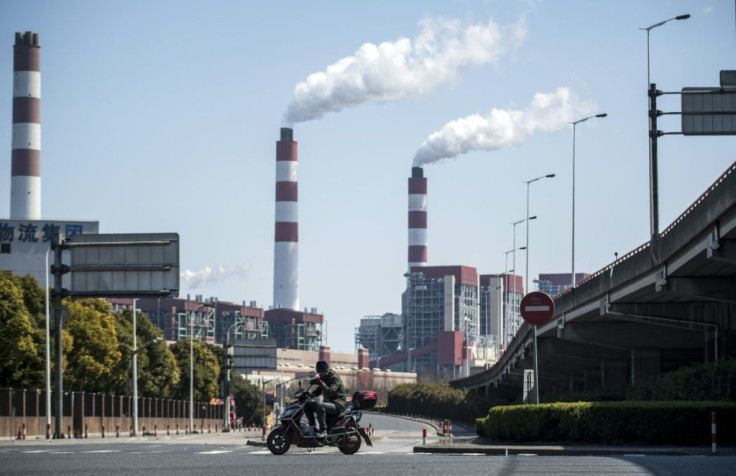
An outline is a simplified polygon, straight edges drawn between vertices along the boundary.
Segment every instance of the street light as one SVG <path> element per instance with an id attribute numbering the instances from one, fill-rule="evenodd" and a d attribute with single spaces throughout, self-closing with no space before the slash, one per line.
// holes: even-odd
<path id="1" fill-rule="evenodd" d="M 653 149 L 653 139 L 651 134 L 657 132 L 651 130 L 653 117 L 650 116 L 649 147 L 650 196 L 650 235 L 652 240 L 656 239 L 659 233 L 658 212 L 658 167 L 656 154 Z M 647 32 L 647 94 L 652 98 L 651 94 L 656 93 L 650 89 L 657 89 L 651 87 L 650 70 L 650 31 L 655 28 L 663 25 L 672 20 L 685 20 L 690 18 L 690 14 L 683 14 L 660 22 L 647 27 L 638 28 Z"/>
<path id="2" fill-rule="evenodd" d="M 531 220 L 535 220 L 538 216 L 527 217 L 528 217 L 513 223 L 512 222 L 513 230 L 513 248 L 514 246 L 513 253 L 513 263 L 512 265 L 515 271 L 516 270 L 515 261 L 515 253 L 516 249 L 515 238 L 515 227 L 519 224 L 526 221 L 527 223 L 527 237 L 528 235 L 528 222 Z M 516 293 L 516 280 L 514 277 L 513 288 L 514 296 Z M 528 245 L 522 249 L 527 249 Z"/>
<path id="3" fill-rule="evenodd" d="M 638 28 L 647 32 L 647 89 L 651 83 L 650 78 L 650 48 L 649 50 L 650 42 L 650 31 L 655 28 L 663 25 L 670 21 L 675 20 L 685 20 L 691 17 L 690 13 L 676 16 L 652 25 L 648 27 L 644 27 Z"/>
<path id="4" fill-rule="evenodd" d="M 268 379 L 270 380 L 265 380 L 262 375 L 261 379 L 262 385 L 262 403 L 263 401 L 262 412 L 263 416 L 262 417 L 262 424 L 264 428 L 265 428 L 267 424 L 266 421 L 266 397 L 265 390 L 266 384 L 267 384 L 275 380 L 276 380 L 276 378 Z"/>
<path id="5" fill-rule="evenodd" d="M 223 426 L 223 432 L 230 432 L 230 413 L 231 409 L 230 385 L 229 386 L 230 378 L 230 366 L 229 359 L 230 337 L 230 332 L 240 323 L 234 322 L 226 331 L 226 340 L 224 348 L 224 361 L 226 372 L 225 376 L 224 389 L 225 396 L 224 400 L 225 408 L 225 418 Z"/>
<path id="6" fill-rule="evenodd" d="M 551 178 L 555 177 L 555 174 L 548 174 L 523 182 L 527 185 L 526 204 L 527 215 L 526 222 L 526 241 L 525 264 L 526 268 L 525 273 L 525 288 L 527 293 L 530 292 L 529 285 L 528 287 L 529 267 L 529 223 L 530 218 L 529 215 L 529 207 L 530 185 L 532 183 L 545 178 Z"/>
<path id="7" fill-rule="evenodd" d="M 49 255 L 52 247 L 48 248 L 45 254 L 45 334 L 45 367 L 46 389 L 46 437 L 50 438 L 51 418 L 51 404 L 52 400 L 51 387 L 51 371 L 50 362 L 51 358 L 50 343 L 50 326 L 49 273 L 50 269 L 49 264 Z"/>
<path id="8" fill-rule="evenodd" d="M 133 331 L 132 364 L 133 396 L 133 436 L 138 436 L 138 391 L 137 382 L 138 378 L 137 369 L 137 357 L 138 353 L 150 346 L 156 344 L 162 340 L 161 338 L 157 337 L 139 349 L 137 346 L 137 320 L 136 305 L 137 299 L 133 299 L 133 317 L 132 315 Z"/>
<path id="9" fill-rule="evenodd" d="M 521 251 L 527 248 L 524 246 L 518 248 L 514 248 L 505 252 L 505 258 L 504 279 L 507 281 L 504 283 L 504 290 L 506 296 L 504 308 L 504 314 L 503 318 L 504 324 L 504 329 L 503 334 L 504 338 L 503 343 L 505 347 L 508 342 L 508 330 L 507 326 L 508 312 L 508 308 L 510 304 L 510 298 L 511 296 L 509 292 L 508 286 L 505 286 L 508 281 L 508 272 L 515 273 L 515 269 L 508 270 L 508 255 L 518 250 Z"/>
<path id="10" fill-rule="evenodd" d="M 190 394 L 189 417 L 189 434 L 193 433 L 193 421 L 194 401 L 193 378 L 194 357 L 193 350 L 193 314 L 190 314 L 189 322 L 190 326 Z M 206 305 L 205 303 L 201 303 L 192 311 L 189 313 L 194 313 Z"/>
<path id="11" fill-rule="evenodd" d="M 576 283 L 575 276 L 575 149 L 576 125 L 592 118 L 603 118 L 607 116 L 606 112 L 592 116 L 590 116 L 569 123 L 573 125 L 573 143 L 572 166 L 572 259 L 571 282 L 571 287 L 574 288 Z"/>

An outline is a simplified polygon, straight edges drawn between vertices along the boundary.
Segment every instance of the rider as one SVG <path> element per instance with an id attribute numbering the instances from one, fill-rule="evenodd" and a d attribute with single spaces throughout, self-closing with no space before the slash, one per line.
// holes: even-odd
<path id="1" fill-rule="evenodd" d="M 326 361 L 317 361 L 315 369 L 318 375 L 310 381 L 310 385 L 317 385 L 317 389 L 310 394 L 314 397 L 323 395 L 323 401 L 317 401 L 311 398 L 307 403 L 305 409 L 305 413 L 310 424 L 315 430 L 315 437 L 324 437 L 326 433 L 326 414 L 336 415 L 340 413 L 345 405 L 344 386 L 339 376 L 331 369 Z M 315 412 L 319 426 L 315 428 Z"/>

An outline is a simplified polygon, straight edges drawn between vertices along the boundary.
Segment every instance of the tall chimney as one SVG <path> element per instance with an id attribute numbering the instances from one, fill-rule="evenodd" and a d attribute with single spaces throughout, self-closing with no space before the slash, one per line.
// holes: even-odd
<path id="1" fill-rule="evenodd" d="M 408 217 L 408 271 L 410 272 L 412 267 L 422 267 L 427 266 L 428 257 L 427 242 L 427 180 L 423 175 L 423 169 L 420 167 L 412 167 L 412 176 L 408 180 L 408 204 L 409 208 Z"/>
<path id="2" fill-rule="evenodd" d="M 273 303 L 276 308 L 283 308 L 295 310 L 299 310 L 298 283 L 298 209 L 297 174 L 297 143 L 293 139 L 293 128 L 281 128 L 281 136 L 276 145 L 276 196 L 275 221 L 274 283 Z"/>
<path id="3" fill-rule="evenodd" d="M 14 58 L 13 105 L 10 218 L 36 220 L 41 219 L 41 180 L 40 165 L 41 119 L 40 115 L 41 87 L 40 60 L 40 49 L 37 33 L 28 32 L 15 34 Z"/>

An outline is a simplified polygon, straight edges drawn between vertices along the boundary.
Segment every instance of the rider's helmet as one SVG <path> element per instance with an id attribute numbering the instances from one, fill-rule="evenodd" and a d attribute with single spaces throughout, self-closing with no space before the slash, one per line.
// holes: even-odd
<path id="1" fill-rule="evenodd" d="M 326 375 L 329 371 L 329 364 L 325 361 L 318 361 L 315 368 L 316 372 L 322 376 Z"/>

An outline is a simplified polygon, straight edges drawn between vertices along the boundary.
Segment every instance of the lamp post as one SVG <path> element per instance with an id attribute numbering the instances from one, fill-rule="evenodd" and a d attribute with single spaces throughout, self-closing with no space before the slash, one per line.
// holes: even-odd
<path id="1" fill-rule="evenodd" d="M 225 397 L 224 399 L 225 411 L 223 427 L 223 432 L 230 432 L 230 413 L 231 409 L 230 384 L 230 364 L 229 359 L 230 337 L 230 332 L 239 324 L 235 322 L 226 329 L 226 341 L 224 347 L 224 363 L 226 372 L 225 374 L 224 389 Z"/>
<path id="2" fill-rule="evenodd" d="M 648 142 L 649 146 L 650 197 L 650 234 L 652 241 L 658 237 L 659 230 L 658 215 L 658 163 L 656 151 L 653 146 L 653 142 L 657 139 L 651 135 L 656 134 L 656 130 L 651 130 L 653 117 L 651 111 L 649 119 L 650 123 L 649 138 Z M 656 88 L 652 88 L 650 76 L 650 31 L 673 20 L 685 20 L 690 18 L 690 14 L 682 14 L 657 23 L 647 27 L 638 28 L 647 32 L 647 91 L 651 102 L 652 94 L 656 94 Z"/>
<path id="3" fill-rule="evenodd" d="M 576 125 L 592 118 L 603 118 L 608 115 L 605 113 L 595 115 L 586 117 L 569 123 L 573 125 L 572 172 L 572 252 L 571 287 L 574 288 L 576 283 L 575 276 L 575 151 Z"/>
<path id="4" fill-rule="evenodd" d="M 515 273 L 515 269 L 508 270 L 508 255 L 518 250 L 520 251 L 526 249 L 526 247 L 521 247 L 517 248 L 514 248 L 505 252 L 506 262 L 504 272 L 506 282 L 504 284 L 504 291 L 506 294 L 504 309 L 504 314 L 503 318 L 504 322 L 504 330 L 503 334 L 504 338 L 503 343 L 505 348 L 508 341 L 509 330 L 507 326 L 507 322 L 509 319 L 509 315 L 508 308 L 511 304 L 510 302 L 511 298 L 511 294 L 509 291 L 509 287 L 505 285 L 508 284 L 508 272 Z M 511 318 L 514 319 L 513 307 L 512 306 Z"/>
<path id="5" fill-rule="evenodd" d="M 513 223 L 512 222 L 513 230 L 513 263 L 512 265 L 514 270 L 516 270 L 515 261 L 515 254 L 516 249 L 515 240 L 515 229 L 517 225 L 523 222 L 527 221 L 527 237 L 528 235 L 528 224 L 529 220 L 533 220 L 537 218 L 537 216 L 527 217 L 528 217 Z M 513 288 L 514 295 L 516 295 L 516 280 L 514 275 Z M 523 249 L 527 249 L 528 245 L 523 247 Z"/>
<path id="6" fill-rule="evenodd" d="M 190 388 L 189 417 L 189 434 L 193 433 L 193 421 L 194 401 L 193 378 L 194 355 L 193 350 L 193 313 L 197 311 L 207 304 L 200 304 L 191 312 L 189 321 L 190 327 L 190 380 L 189 384 Z"/>
<path id="7" fill-rule="evenodd" d="M 266 421 L 266 404 L 265 385 L 277 379 L 273 378 L 268 380 L 266 380 L 262 377 L 261 381 L 262 383 L 262 399 L 263 404 L 262 409 L 262 419 L 263 417 L 262 424 L 264 428 L 265 428 L 267 424 Z"/>
<path id="8" fill-rule="evenodd" d="M 46 436 L 48 439 L 51 426 L 51 403 L 52 399 L 51 390 L 51 372 L 50 361 L 51 357 L 50 346 L 50 326 L 49 273 L 50 269 L 49 264 L 49 255 L 51 251 L 51 247 L 48 248 L 45 254 L 45 327 L 46 338 L 45 339 L 45 363 L 46 385 Z"/>
<path id="9" fill-rule="evenodd" d="M 525 267 L 526 265 L 525 274 L 525 287 L 527 294 L 530 290 L 528 285 L 529 269 L 529 223 L 530 219 L 529 212 L 529 207 L 530 185 L 532 183 L 545 178 L 551 178 L 555 177 L 555 174 L 548 174 L 523 182 L 527 185 L 526 204 L 526 212 L 527 210 L 526 219 L 526 246 Z"/>
<path id="10" fill-rule="evenodd" d="M 152 341 L 140 348 L 137 347 L 137 320 L 136 305 L 137 299 L 133 299 L 133 313 L 132 317 L 133 329 L 132 365 L 133 402 L 133 436 L 138 436 L 138 389 L 137 382 L 138 378 L 137 369 L 137 357 L 138 353 L 148 347 L 161 341 L 161 338 L 154 338 Z"/>

